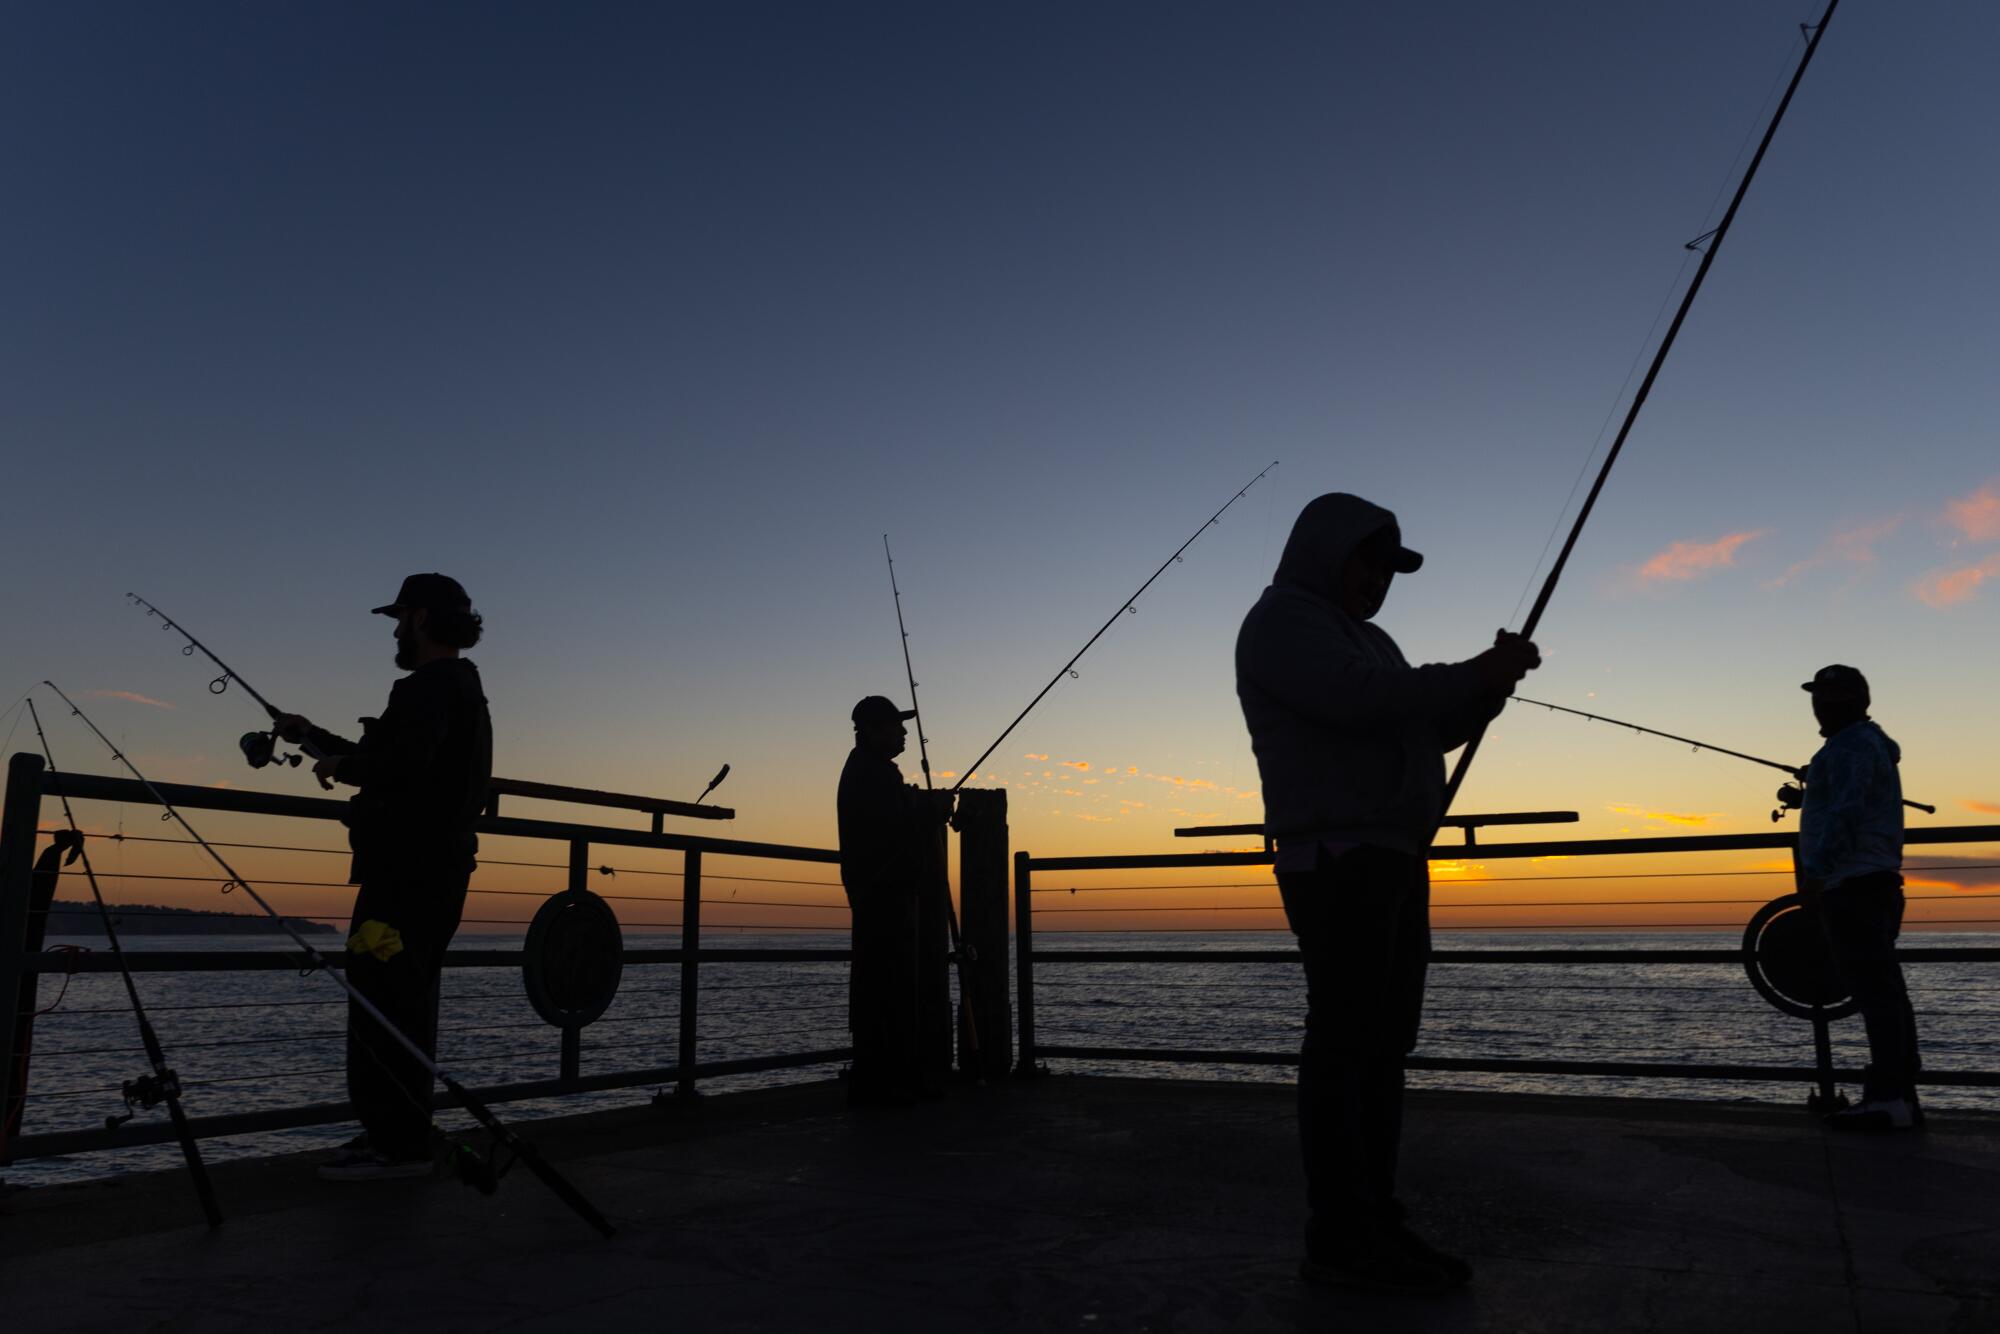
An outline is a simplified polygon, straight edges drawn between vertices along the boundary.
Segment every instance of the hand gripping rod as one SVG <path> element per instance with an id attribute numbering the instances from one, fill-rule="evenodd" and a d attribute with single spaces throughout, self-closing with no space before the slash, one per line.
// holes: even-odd
<path id="1" fill-rule="evenodd" d="M 1021 712 L 967 770 L 950 791 L 957 792 L 1001 744 L 1065 675 L 1073 675 L 1074 666 L 1124 613 L 1136 614 L 1136 601 L 1169 566 L 1182 559 L 1182 555 L 1207 529 L 1218 522 L 1222 514 L 1279 463 L 1274 460 L 1241 488 L 1199 528 L 1130 596 L 1122 603 L 1118 610 L 1048 682 Z"/>
<path id="2" fill-rule="evenodd" d="M 1519 634 L 1531 639 L 1598 498 L 1647 399 L 1691 307 L 1716 258 L 1748 190 L 1840 0 L 1830 0 L 1817 25 L 1813 26 L 1804 52 L 1718 226 L 1713 231 L 1686 244 L 1688 249 L 1700 249 L 1703 241 L 1707 242 L 1700 264 L 1650 364 L 1588 494 Z M 1487 726 L 1482 724 L 1465 746 L 1446 786 L 1441 814 L 1448 813 L 1483 739 Z"/>
<path id="3" fill-rule="evenodd" d="M 311 969 L 323 972 L 397 1045 L 440 1082 L 472 1117 L 523 1163 L 568 1206 L 606 1238 L 615 1231 L 601 1213 L 529 1143 L 518 1136 L 489 1109 L 443 1069 L 357 989 L 260 894 L 249 881 L 234 871 L 231 866 L 65 693 L 51 681 L 44 681 L 111 753 L 228 876 L 230 885 L 242 889 L 301 948 Z"/>

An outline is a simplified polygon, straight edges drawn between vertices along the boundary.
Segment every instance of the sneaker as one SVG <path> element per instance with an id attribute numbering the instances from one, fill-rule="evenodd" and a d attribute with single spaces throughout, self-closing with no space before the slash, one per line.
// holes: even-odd
<path id="1" fill-rule="evenodd" d="M 1340 1246 L 1326 1246 L 1309 1253 L 1298 1269 L 1302 1280 L 1319 1285 L 1397 1295 L 1423 1296 L 1442 1295 L 1462 1285 L 1445 1270 L 1405 1248 L 1394 1232 L 1386 1231 L 1355 1238 Z"/>
<path id="2" fill-rule="evenodd" d="M 348 1152 L 316 1169 L 320 1179 L 331 1181 L 369 1181 L 412 1178 L 432 1175 L 434 1168 L 431 1159 L 393 1159 L 383 1154 L 365 1148 Z"/>
<path id="3" fill-rule="evenodd" d="M 367 1132 L 363 1131 L 337 1147 L 326 1151 L 325 1162 L 335 1162 L 369 1150 L 370 1142 Z"/>
<path id="4" fill-rule="evenodd" d="M 1462 1288 L 1469 1284 L 1473 1276 L 1473 1266 L 1462 1258 L 1441 1250 L 1397 1220 L 1385 1235 L 1406 1253 L 1432 1266 L 1445 1275 L 1453 1287 Z"/>
<path id="5" fill-rule="evenodd" d="M 1884 1132 L 1915 1129 L 1917 1125 L 1917 1114 L 1908 1100 L 1899 1097 L 1888 1099 L 1871 1099 L 1849 1108 L 1829 1114 L 1825 1119 L 1827 1126 L 1833 1130 L 1860 1132 Z"/>

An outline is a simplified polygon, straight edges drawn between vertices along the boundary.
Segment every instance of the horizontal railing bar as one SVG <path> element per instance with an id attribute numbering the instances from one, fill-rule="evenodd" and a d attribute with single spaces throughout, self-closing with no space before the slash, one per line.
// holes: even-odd
<path id="1" fill-rule="evenodd" d="M 12 1161 L 172 1142 L 178 1137 L 170 1121 L 131 1122 L 115 1131 L 100 1128 L 26 1135 L 11 1142 Z M 344 1101 L 190 1119 L 189 1126 L 196 1138 L 217 1138 L 337 1123 L 354 1119 L 352 1105 Z M 548 1079 L 471 1089 L 473 1096 L 488 1103 L 606 1091 L 647 1084 L 678 1083 L 682 1071 L 676 1066 L 584 1076 L 575 1080 Z M 693 1069 L 697 1079 L 755 1073 L 847 1061 L 852 1050 L 841 1048 L 699 1064 Z M 457 1106 L 448 1094 L 433 1095 L 433 1105 L 440 1110 Z"/>
<path id="2" fill-rule="evenodd" d="M 498 836 L 671 850 L 698 850 L 717 856 L 738 856 L 832 864 L 839 862 L 838 850 L 737 840 L 501 816 L 481 816 L 474 827 L 480 832 Z M 240 790 L 162 783 L 153 785 L 166 800 L 179 807 L 320 820 L 340 820 L 349 810 L 347 801 Z M 43 793 L 80 799 L 158 805 L 148 788 L 134 780 L 66 772 L 44 773 L 41 780 Z"/>
<path id="3" fill-rule="evenodd" d="M 299 970 L 301 956 L 294 950 L 276 949 L 251 951 L 127 951 L 124 962 L 134 973 L 266 971 Z M 853 957 L 848 949 L 704 948 L 698 952 L 702 963 L 846 962 Z M 33 974 L 107 973 L 119 971 L 118 958 L 107 953 L 72 954 L 67 952 L 23 954 L 22 971 Z M 521 967 L 524 955 L 518 950 L 472 950 L 448 951 L 445 968 Z M 627 966 L 683 963 L 685 951 L 675 948 L 625 950 L 620 957 Z M 325 957 L 330 967 L 344 967 L 344 952 L 339 944 L 331 942 Z"/>
<path id="4" fill-rule="evenodd" d="M 1410 1056 L 1404 1062 L 1407 1069 L 1477 1073 L 1500 1073 L 1659 1078 L 1697 1078 L 1740 1081 L 1813 1082 L 1819 1077 L 1815 1068 L 1775 1066 L 1426 1057 Z M 1091 1060 L 1150 1061 L 1173 1063 L 1287 1066 L 1298 1064 L 1298 1052 L 1174 1049 L 1056 1045 L 1036 1043 L 1036 1056 Z M 2000 1071 L 1925 1071 L 1917 1075 L 1917 1083 L 1943 1087 L 2000 1087 Z M 1861 1081 L 1864 1072 L 1856 1070 L 1835 1070 L 1834 1078 L 1850 1082 Z"/>
<path id="5" fill-rule="evenodd" d="M 1492 949 L 1435 950 L 1429 958 L 1432 964 L 1545 964 L 1644 963 L 1678 965 L 1707 964 L 1742 964 L 1741 949 L 1508 950 Z M 1296 963 L 1301 956 L 1294 949 L 1205 951 L 1197 950 L 1064 949 L 1048 950 L 1037 947 L 1033 956 L 1037 965 L 1068 963 Z M 1897 960 L 1907 963 L 2000 962 L 2000 947 L 1920 947 L 1897 950 Z"/>
<path id="6" fill-rule="evenodd" d="M 1478 860 L 1562 856 L 1569 857 L 1789 849 L 1797 842 L 1795 833 L 1666 836 L 1651 838 L 1581 840 L 1480 844 L 1475 850 L 1457 845 L 1435 845 L 1429 850 L 1431 860 L 1460 861 L 1470 855 Z M 1028 858 L 1029 870 L 1096 870 L 1268 865 L 1272 855 L 1261 851 L 1240 852 Z M 1904 844 L 1934 844 L 2000 842 L 2000 825 L 1973 825 L 1906 829 Z"/>
<path id="7" fill-rule="evenodd" d="M 1440 823 L 1445 827 L 1462 828 L 1480 828 L 1504 825 L 1530 825 L 1580 822 L 1580 814 L 1575 811 L 1544 811 L 1454 815 L 1445 816 Z M 1265 826 L 1261 823 L 1201 826 L 1175 828 L 1172 833 L 1177 837 L 1230 836 L 1265 836 Z"/>
<path id="8" fill-rule="evenodd" d="M 732 808 L 697 804 L 688 802 L 515 779 L 493 778 L 489 786 L 490 797 L 509 796 L 610 808 L 633 810 L 707 820 L 732 820 L 736 813 Z"/>

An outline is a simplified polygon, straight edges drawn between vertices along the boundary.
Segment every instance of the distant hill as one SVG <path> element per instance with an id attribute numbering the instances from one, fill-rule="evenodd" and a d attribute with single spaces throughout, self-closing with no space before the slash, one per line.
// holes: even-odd
<path id="1" fill-rule="evenodd" d="M 107 904 L 120 935 L 260 935 L 281 933 L 279 923 L 263 914 L 209 912 L 155 905 L 129 904 Z M 103 929 L 95 904 L 60 900 L 50 907 L 46 933 L 50 937 L 102 936 Z M 284 922 L 296 932 L 314 934 L 338 934 L 340 929 L 332 925 L 287 917 Z"/>

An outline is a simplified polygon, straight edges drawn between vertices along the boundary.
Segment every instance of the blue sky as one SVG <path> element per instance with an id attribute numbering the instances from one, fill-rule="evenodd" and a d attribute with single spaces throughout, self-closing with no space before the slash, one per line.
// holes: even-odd
<path id="1" fill-rule="evenodd" d="M 107 726 L 174 776 L 300 788 L 304 777 L 243 771 L 233 737 L 257 720 L 120 602 L 133 588 L 191 625 L 278 702 L 336 725 L 378 707 L 391 675 L 387 624 L 364 615 L 410 570 L 442 568 L 465 581 L 492 625 L 481 650 L 506 773 L 688 797 L 726 760 L 743 834 L 826 843 L 852 700 L 904 687 L 879 539 L 895 540 L 936 768 L 965 765 L 1166 553 L 1268 460 L 1282 465 L 1197 544 L 1001 751 L 1019 847 L 1159 849 L 1186 815 L 1256 818 L 1255 773 L 1230 687 L 1229 646 L 1305 499 L 1345 488 L 1392 506 L 1431 563 L 1396 587 L 1382 621 L 1417 660 L 1469 656 L 1511 617 L 1574 476 L 1725 192 L 1817 5 L 1736 1 L 1672 6 L 683 5 L 56 5 L 16 13 L 0 58 L 0 140 L 10 182 L 0 424 L 12 464 L 0 691 L 41 678 L 173 704 L 100 698 Z M 1995 151 L 1986 65 L 2000 13 L 1964 4 L 1841 10 L 1544 624 L 1539 695 L 1800 759 L 1816 744 L 1796 683 L 1825 661 L 1855 661 L 1877 681 L 1878 715 L 1906 744 L 1906 785 L 1956 819 L 2000 798 L 1991 685 L 2000 638 L 2000 541 L 1978 500 L 1995 481 Z M 1755 828 L 1769 802 L 1763 774 L 1547 715 L 1506 717 L 1480 757 L 1467 806 L 1579 808 L 1598 831 L 1636 825 L 1613 804 Z M 1094 785 L 1039 774 L 1065 759 L 1093 764 Z"/>

